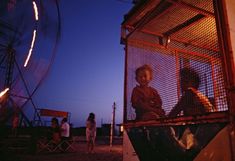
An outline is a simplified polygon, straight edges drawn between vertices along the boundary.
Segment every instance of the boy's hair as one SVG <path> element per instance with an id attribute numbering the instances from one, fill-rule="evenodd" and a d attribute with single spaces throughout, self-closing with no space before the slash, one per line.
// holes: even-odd
<path id="1" fill-rule="evenodd" d="M 198 88 L 200 84 L 200 79 L 199 75 L 195 70 L 191 68 L 185 67 L 184 69 L 183 67 L 180 71 L 180 73 L 181 81 L 186 82 L 191 82 L 194 88 L 198 89 Z"/>
<path id="2" fill-rule="evenodd" d="M 51 122 L 53 122 L 57 124 L 58 126 L 59 123 L 57 118 L 55 117 L 54 116 L 51 120 Z"/>
<path id="3" fill-rule="evenodd" d="M 136 78 L 137 76 L 138 75 L 140 71 L 147 70 L 150 72 L 150 77 L 152 81 L 153 73 L 153 71 L 150 65 L 145 64 L 145 65 L 138 67 L 135 72 Z"/>
<path id="4" fill-rule="evenodd" d="M 67 122 L 67 118 L 65 116 L 62 120 L 62 122 Z"/>

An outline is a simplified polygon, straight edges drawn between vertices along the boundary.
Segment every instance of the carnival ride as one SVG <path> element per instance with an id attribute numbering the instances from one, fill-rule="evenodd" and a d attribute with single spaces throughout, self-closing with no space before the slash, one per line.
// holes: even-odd
<path id="1" fill-rule="evenodd" d="M 235 108 L 234 103 L 234 52 L 234 40 L 231 38 L 234 33 L 234 24 L 231 19 L 235 12 L 234 8 L 227 6 L 232 6 L 232 2 L 228 0 L 223 1 L 217 0 L 206 0 L 202 1 L 188 0 L 140 0 L 124 17 L 121 34 L 121 43 L 125 45 L 125 72 L 124 95 L 124 150 L 123 148 L 124 161 L 131 160 L 151 161 L 154 160 L 193 160 L 197 161 L 208 160 L 218 161 L 216 160 L 230 161 L 235 160 L 234 125 Z M 201 78 L 201 84 L 199 87 L 199 91 L 208 98 L 215 108 L 215 110 L 202 115 L 190 116 L 179 115 L 173 118 L 168 117 L 145 121 L 135 121 L 135 111 L 131 104 L 131 93 L 136 84 L 135 75 L 135 71 L 140 65 L 149 64 L 153 69 L 154 78 L 150 84 L 157 89 L 162 99 L 163 103 L 162 107 L 165 111 L 167 115 L 179 100 L 182 95 L 179 74 L 180 69 L 187 67 L 195 69 L 199 74 Z M 187 127 L 201 129 L 197 131 L 198 146 L 197 149 L 184 149 L 182 153 L 179 150 L 174 139 L 168 137 L 166 131 L 172 128 L 181 131 Z"/>
<path id="2" fill-rule="evenodd" d="M 33 0 L 32 1 L 26 0 L 16 1 L 18 0 L 4 0 L 0 2 L 0 83 L 0 121 L 1 125 L 7 125 L 11 123 L 11 120 L 14 115 L 19 115 L 20 119 L 20 125 L 24 124 L 27 126 L 34 126 L 41 125 L 42 123 L 37 105 L 33 99 L 36 92 L 47 75 L 55 56 L 58 43 L 60 36 L 60 14 L 59 5 L 57 0 L 53 1 Z"/>

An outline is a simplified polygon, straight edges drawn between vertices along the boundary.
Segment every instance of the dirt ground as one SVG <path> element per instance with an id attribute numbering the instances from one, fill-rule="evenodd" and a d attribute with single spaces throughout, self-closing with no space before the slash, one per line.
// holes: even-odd
<path id="1" fill-rule="evenodd" d="M 123 160 L 122 155 L 122 143 L 120 144 L 121 143 L 116 144 L 111 147 L 110 146 L 110 145 L 101 141 L 96 141 L 95 152 L 92 154 L 87 154 L 86 147 L 86 142 L 84 141 L 77 141 L 79 142 L 75 142 L 74 146 L 76 151 L 75 152 L 55 153 L 43 153 L 31 155 L 29 154 L 18 154 L 4 155 L 0 157 L 0 161 L 121 161 Z"/>

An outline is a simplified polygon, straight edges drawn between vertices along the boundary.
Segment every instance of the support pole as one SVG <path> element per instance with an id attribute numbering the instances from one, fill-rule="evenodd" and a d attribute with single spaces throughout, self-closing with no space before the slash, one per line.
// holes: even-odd
<path id="1" fill-rule="evenodd" d="M 113 137 L 115 133 L 115 116 L 116 104 L 114 101 L 112 108 L 113 108 L 112 117 L 111 125 L 110 130 L 110 148 L 112 148 L 113 142 Z"/>

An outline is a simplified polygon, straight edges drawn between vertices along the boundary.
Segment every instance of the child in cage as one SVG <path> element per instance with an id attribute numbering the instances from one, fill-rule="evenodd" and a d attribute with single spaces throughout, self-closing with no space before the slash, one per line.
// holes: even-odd
<path id="1" fill-rule="evenodd" d="M 191 68 L 185 67 L 180 70 L 180 81 L 181 85 L 182 95 L 178 102 L 173 108 L 168 115 L 170 117 L 174 117 L 178 116 L 181 112 L 182 111 L 184 116 L 202 115 L 208 112 L 212 112 L 217 111 L 215 107 L 210 103 L 209 99 L 198 90 L 200 83 L 200 79 L 199 75 L 195 70 Z M 202 143 L 202 138 L 198 138 L 197 134 L 204 133 L 205 131 L 206 130 L 202 127 L 198 126 L 192 127 L 194 126 L 188 127 L 186 126 L 184 132 L 183 130 L 183 134 L 179 137 L 179 142 L 182 147 L 186 149 L 190 149 L 194 146 L 197 146 L 199 139 Z"/>
<path id="2" fill-rule="evenodd" d="M 152 120 L 158 118 L 165 116 L 165 112 L 162 108 L 162 101 L 156 89 L 150 86 L 149 85 L 150 81 L 151 81 L 153 76 L 153 72 L 152 68 L 148 65 L 144 65 L 136 69 L 135 73 L 136 77 L 135 77 L 138 84 L 134 88 L 132 92 L 131 100 L 132 106 L 135 110 L 136 114 L 136 121 Z"/>
<path id="3" fill-rule="evenodd" d="M 180 80 L 182 93 L 182 97 L 180 98 L 178 102 L 173 108 L 168 115 L 170 117 L 174 117 L 178 115 L 182 111 L 185 116 L 199 115 L 208 112 L 212 112 L 216 111 L 215 107 L 210 103 L 209 99 L 198 90 L 200 82 L 200 78 L 198 73 L 195 70 L 191 68 L 186 67 L 180 70 Z"/>

